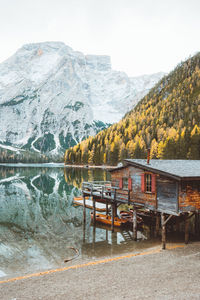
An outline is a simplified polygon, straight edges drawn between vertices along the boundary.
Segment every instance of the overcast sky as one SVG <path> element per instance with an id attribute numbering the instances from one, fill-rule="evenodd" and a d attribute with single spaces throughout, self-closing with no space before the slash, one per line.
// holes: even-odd
<path id="1" fill-rule="evenodd" d="M 161 71 L 168 72 L 174 68 L 180 61 L 200 51 L 200 0 L 0 0 L 0 62 L 1 62 L 17 51 L 23 44 L 35 42 L 52 41 L 61 41 L 75 50 L 88 54 L 110 55 L 113 69 L 126 72 L 130 76 L 136 76 L 144 74 L 149 74 Z"/>

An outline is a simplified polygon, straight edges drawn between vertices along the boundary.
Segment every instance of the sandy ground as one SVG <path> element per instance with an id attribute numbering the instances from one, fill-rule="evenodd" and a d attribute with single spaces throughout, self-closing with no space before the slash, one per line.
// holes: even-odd
<path id="1" fill-rule="evenodd" d="M 106 260 L 87 262 L 73 261 L 66 271 L 57 271 L 53 273 L 24 279 L 19 279 L 12 282 L 0 283 L 0 300 L 43 299 L 105 299 L 182 299 L 200 299 L 200 243 L 196 242 L 183 247 L 172 248 L 176 245 L 168 245 L 172 250 L 160 250 L 160 247 L 152 248 L 144 251 L 136 256 L 132 256 L 128 254 L 122 257 L 116 257 Z"/>

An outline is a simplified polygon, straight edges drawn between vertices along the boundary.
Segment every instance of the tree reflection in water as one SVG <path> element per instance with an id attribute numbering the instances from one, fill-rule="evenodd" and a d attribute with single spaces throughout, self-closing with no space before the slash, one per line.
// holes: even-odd
<path id="1" fill-rule="evenodd" d="M 129 243 L 121 231 L 112 234 L 108 228 L 93 228 L 90 223 L 90 211 L 87 209 L 86 218 L 86 222 L 84 225 L 82 207 L 75 207 L 73 204 L 73 197 L 81 194 L 80 188 L 83 181 L 89 181 L 98 180 L 105 181 L 110 179 L 110 175 L 105 170 L 95 169 L 62 168 L 24 167 L 16 167 L 0 166 L 0 274 L 4 273 L 11 276 L 17 273 L 28 273 L 39 270 L 52 268 L 64 265 L 64 259 L 74 254 L 69 247 L 73 247 L 79 249 L 80 255 L 79 259 L 91 256 L 102 256 L 112 254 L 119 251 L 127 251 Z M 133 248 L 133 243 L 130 239 L 130 247 Z M 124 243 L 127 247 L 121 247 Z"/>

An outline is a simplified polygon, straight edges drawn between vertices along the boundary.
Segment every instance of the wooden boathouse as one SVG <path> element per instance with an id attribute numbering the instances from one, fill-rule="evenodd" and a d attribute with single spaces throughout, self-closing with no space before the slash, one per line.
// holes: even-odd
<path id="1" fill-rule="evenodd" d="M 117 213 L 117 208 L 120 204 L 125 203 L 133 206 L 133 233 L 134 239 L 137 239 L 137 215 L 141 210 L 150 216 L 155 219 L 155 231 L 158 232 L 161 224 L 162 240 L 162 248 L 165 249 L 166 241 L 166 224 L 171 218 L 178 219 L 184 219 L 185 223 L 185 242 L 188 243 L 189 235 L 189 218 L 195 216 L 196 233 L 199 234 L 200 191 L 200 160 L 149 160 L 149 157 L 147 160 L 137 159 L 125 159 L 123 165 L 110 170 L 111 174 L 111 182 L 102 183 L 88 182 L 83 183 L 82 188 L 83 199 L 90 194 L 93 198 L 93 217 L 95 223 L 95 201 L 105 201 L 108 215 L 108 204 L 111 204 L 112 212 L 112 230 L 114 225 L 114 218 Z"/>

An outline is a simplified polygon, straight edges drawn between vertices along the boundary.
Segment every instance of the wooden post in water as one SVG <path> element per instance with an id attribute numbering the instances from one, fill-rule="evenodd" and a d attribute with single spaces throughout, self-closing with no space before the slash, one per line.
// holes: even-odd
<path id="1" fill-rule="evenodd" d="M 83 221 L 85 225 L 86 219 L 86 213 L 85 200 L 85 195 L 83 195 Z"/>
<path id="2" fill-rule="evenodd" d="M 188 244 L 189 240 L 189 223 L 188 214 L 185 214 L 185 244 Z"/>
<path id="3" fill-rule="evenodd" d="M 163 250 L 166 249 L 166 230 L 165 217 L 164 213 L 161 213 L 161 219 L 162 233 L 162 248 Z"/>
<path id="4" fill-rule="evenodd" d="M 136 242 L 137 240 L 137 211 L 135 207 L 133 207 L 133 238 Z"/>
<path id="5" fill-rule="evenodd" d="M 101 200 L 103 200 L 104 188 L 104 186 L 102 186 L 101 195 Z"/>
<path id="6" fill-rule="evenodd" d="M 114 220 L 115 216 L 114 215 L 114 203 L 112 203 L 112 218 L 111 229 L 113 233 L 114 231 Z"/>
<path id="7" fill-rule="evenodd" d="M 94 204 L 96 204 L 95 201 L 94 196 L 93 199 L 93 225 L 97 224 L 96 223 L 96 205 Z"/>
<path id="8" fill-rule="evenodd" d="M 155 237 L 158 237 L 159 233 L 160 223 L 160 217 L 157 213 L 156 218 L 155 232 L 154 236 L 155 234 Z"/>
<path id="9" fill-rule="evenodd" d="M 108 219 L 108 201 L 106 199 L 106 216 Z"/>
<path id="10" fill-rule="evenodd" d="M 95 248 L 96 236 L 96 226 L 93 225 L 93 233 L 92 246 L 93 256 L 95 252 Z"/>
<path id="11" fill-rule="evenodd" d="M 114 226 L 115 212 L 116 197 L 116 190 L 115 188 L 114 195 L 114 202 L 112 202 L 111 206 L 112 204 L 112 218 L 111 229 L 113 233 L 114 231 Z"/>
<path id="12" fill-rule="evenodd" d="M 85 243 L 86 233 L 86 223 L 84 220 L 83 225 L 83 245 Z"/>
<path id="13" fill-rule="evenodd" d="M 114 207 L 114 215 L 116 218 L 117 214 L 117 204 L 115 202 Z"/>

